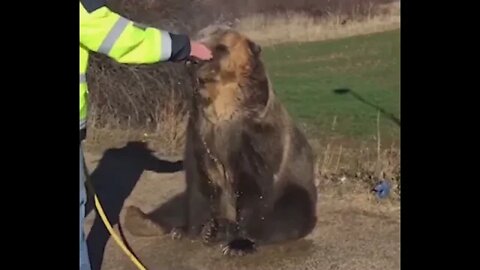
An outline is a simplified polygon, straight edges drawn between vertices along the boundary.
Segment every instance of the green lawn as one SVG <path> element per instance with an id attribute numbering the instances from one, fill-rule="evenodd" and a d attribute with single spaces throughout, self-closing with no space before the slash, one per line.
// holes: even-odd
<path id="1" fill-rule="evenodd" d="M 377 134 L 377 117 L 378 107 L 385 112 L 380 117 L 381 133 L 383 139 L 398 141 L 400 128 L 394 119 L 400 119 L 400 30 L 387 32 L 330 41 L 302 43 L 291 43 L 264 48 L 263 56 L 267 66 L 277 94 L 297 120 L 304 123 L 312 134 L 323 136 L 337 135 L 345 138 L 359 140 L 370 139 Z M 339 91 L 334 89 L 349 89 L 351 92 Z"/>

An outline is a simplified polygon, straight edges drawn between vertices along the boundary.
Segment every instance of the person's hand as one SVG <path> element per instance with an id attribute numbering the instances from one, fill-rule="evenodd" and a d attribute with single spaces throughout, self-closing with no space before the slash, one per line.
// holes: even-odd
<path id="1" fill-rule="evenodd" d="M 199 42 L 192 41 L 191 44 L 191 51 L 190 56 L 196 58 L 200 60 L 210 60 L 212 57 L 212 52 L 203 44 Z"/>

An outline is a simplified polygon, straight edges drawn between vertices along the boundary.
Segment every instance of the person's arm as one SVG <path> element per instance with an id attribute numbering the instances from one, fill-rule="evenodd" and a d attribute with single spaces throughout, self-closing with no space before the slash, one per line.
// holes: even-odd
<path id="1" fill-rule="evenodd" d="M 182 61 L 187 59 L 191 54 L 191 46 L 190 39 L 185 35 L 179 35 L 151 27 L 143 27 L 124 17 L 110 10 L 105 4 L 105 0 L 80 0 L 80 44 L 90 50 L 104 54 L 121 63 L 140 64 L 146 64 L 155 63 L 161 61 Z"/>

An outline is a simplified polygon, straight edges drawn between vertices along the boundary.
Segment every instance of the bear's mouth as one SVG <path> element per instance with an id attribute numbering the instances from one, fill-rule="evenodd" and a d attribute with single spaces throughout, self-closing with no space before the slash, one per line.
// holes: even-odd
<path id="1" fill-rule="evenodd" d="M 197 58 L 193 57 L 190 57 L 185 63 L 186 65 L 190 70 L 193 78 L 192 82 L 194 83 L 194 87 L 197 92 L 198 88 L 205 84 L 205 82 L 209 79 L 205 79 L 201 78 L 203 76 L 199 76 L 199 71 L 202 66 L 212 61 L 213 60 L 201 60 Z"/>

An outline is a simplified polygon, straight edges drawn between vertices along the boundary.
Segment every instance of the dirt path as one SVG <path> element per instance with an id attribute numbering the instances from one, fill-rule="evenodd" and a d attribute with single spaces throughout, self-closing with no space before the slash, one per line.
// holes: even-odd
<path id="1" fill-rule="evenodd" d="M 388 270 L 400 269 L 400 225 L 399 206 L 392 203 L 378 203 L 364 195 L 336 195 L 332 192 L 320 193 L 318 209 L 319 213 L 319 220 L 315 230 L 304 240 L 277 246 L 261 247 L 256 254 L 240 258 L 228 258 L 221 256 L 220 247 L 205 247 L 200 243 L 187 240 L 173 241 L 168 235 L 155 237 L 133 237 L 124 228 L 124 233 L 130 245 L 148 269 L 168 270 L 239 269 L 340 269 L 371 270 L 375 269 Z M 138 206 L 145 212 L 151 212 L 183 191 L 184 187 L 183 174 L 180 163 L 176 162 L 174 158 L 159 160 L 146 150 L 137 145 L 107 151 L 101 154 L 86 153 L 86 160 L 98 193 L 107 214 L 112 223 L 117 223 L 119 215 L 123 225 L 124 207 L 130 205 Z M 89 236 L 89 242 L 94 269 L 110 270 L 137 269 L 109 236 L 101 223 L 92 210 L 87 217 L 86 231 Z M 173 215 L 174 209 L 164 211 L 166 215 Z"/>

